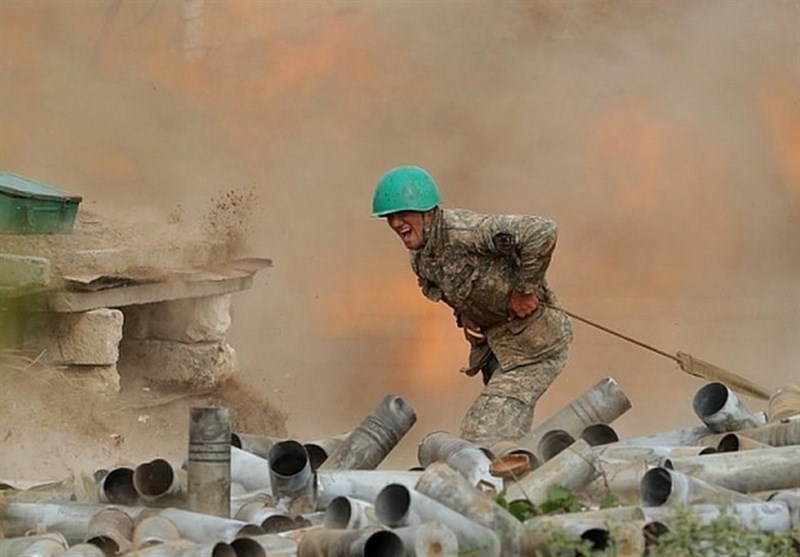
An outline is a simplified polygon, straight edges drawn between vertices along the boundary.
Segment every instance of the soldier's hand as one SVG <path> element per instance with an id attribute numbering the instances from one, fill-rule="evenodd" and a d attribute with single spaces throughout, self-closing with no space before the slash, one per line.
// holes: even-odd
<path id="1" fill-rule="evenodd" d="M 520 293 L 512 290 L 509 298 L 508 307 L 509 319 L 518 318 L 524 318 L 530 316 L 537 309 L 539 304 L 537 296 L 533 293 L 529 294 Z"/>
<path id="2" fill-rule="evenodd" d="M 461 326 L 463 327 L 465 339 L 472 344 L 483 342 L 485 340 L 485 336 L 482 332 L 480 326 L 478 325 L 468 317 L 462 314 L 461 317 Z"/>

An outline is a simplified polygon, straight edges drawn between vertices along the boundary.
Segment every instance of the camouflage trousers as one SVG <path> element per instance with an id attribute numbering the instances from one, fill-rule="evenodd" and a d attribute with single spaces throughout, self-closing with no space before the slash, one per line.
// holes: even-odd
<path id="1" fill-rule="evenodd" d="M 461 423 L 460 437 L 486 447 L 503 440 L 517 440 L 526 434 L 531 428 L 536 402 L 550 386 L 562 370 L 567 360 L 568 346 L 544 361 L 521 366 L 505 372 L 498 371 L 494 373 L 482 392 L 467 411 Z"/>

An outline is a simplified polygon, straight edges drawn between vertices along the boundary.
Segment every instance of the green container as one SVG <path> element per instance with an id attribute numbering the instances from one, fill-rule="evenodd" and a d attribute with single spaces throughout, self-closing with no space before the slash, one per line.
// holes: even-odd
<path id="1" fill-rule="evenodd" d="M 72 231 L 81 197 L 68 194 L 58 189 L 9 172 L 0 172 L 0 234 L 43 234 L 68 233 Z"/>

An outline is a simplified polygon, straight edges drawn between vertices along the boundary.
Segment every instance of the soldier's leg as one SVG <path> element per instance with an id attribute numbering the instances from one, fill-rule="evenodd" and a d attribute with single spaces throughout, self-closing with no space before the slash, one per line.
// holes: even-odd
<path id="1" fill-rule="evenodd" d="M 553 382 L 565 365 L 567 358 L 567 348 L 552 357 L 539 363 L 526 365 L 504 372 L 496 372 L 479 396 L 468 410 L 461 424 L 460 437 L 487 446 L 504 439 L 517 440 L 530 431 L 536 402 Z"/>

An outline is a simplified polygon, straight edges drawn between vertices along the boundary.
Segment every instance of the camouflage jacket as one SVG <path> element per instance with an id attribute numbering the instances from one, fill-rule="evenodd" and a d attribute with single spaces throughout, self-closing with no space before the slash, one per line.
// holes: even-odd
<path id="1" fill-rule="evenodd" d="M 434 301 L 442 301 L 452 307 L 457 317 L 465 314 L 481 327 L 503 370 L 543 360 L 566 347 L 572 339 L 572 327 L 569 319 L 563 312 L 541 305 L 529 318 L 509 320 L 507 303 L 512 289 L 524 293 L 535 293 L 540 301 L 550 305 L 557 305 L 557 299 L 544 278 L 556 244 L 557 232 L 555 222 L 539 216 L 485 215 L 462 209 L 439 209 L 426 231 L 424 246 L 411 252 L 411 264 L 424 295 Z"/>

